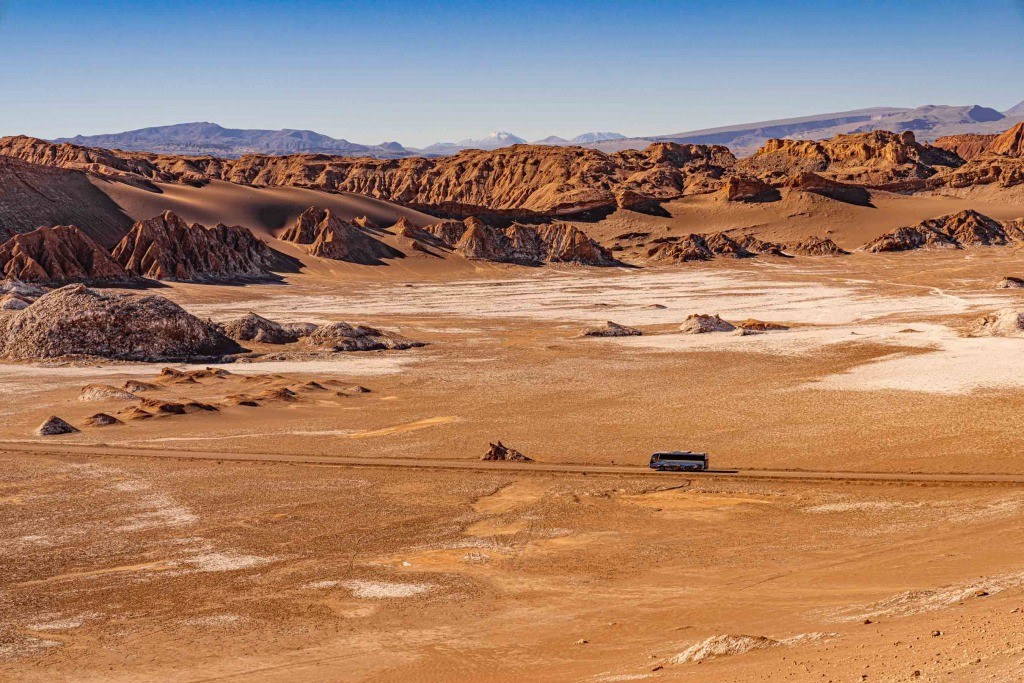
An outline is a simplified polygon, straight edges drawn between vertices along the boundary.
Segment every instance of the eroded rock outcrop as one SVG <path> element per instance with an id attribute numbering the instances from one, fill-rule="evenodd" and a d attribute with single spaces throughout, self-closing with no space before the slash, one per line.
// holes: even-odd
<path id="1" fill-rule="evenodd" d="M 882 235 L 865 245 L 864 250 L 873 253 L 903 251 L 929 247 L 959 248 L 963 246 L 977 246 L 1004 245 L 1011 241 L 999 222 L 972 210 L 966 210 L 961 212 L 923 221 L 917 225 L 897 228 Z"/>
<path id="2" fill-rule="evenodd" d="M 898 134 L 887 131 L 874 131 L 865 133 L 839 135 L 827 140 L 816 141 L 777 139 L 770 140 L 753 155 L 736 164 L 741 171 L 756 176 L 773 184 L 808 173 L 814 173 L 830 179 L 860 185 L 883 187 L 899 181 L 928 179 L 943 170 L 955 168 L 963 164 L 963 160 L 950 151 L 918 143 L 913 133 L 908 131 Z"/>
<path id="3" fill-rule="evenodd" d="M 736 326 L 729 322 L 723 319 L 717 314 L 713 315 L 707 314 L 691 314 L 679 327 L 680 332 L 688 334 L 698 334 L 716 332 L 728 332 L 736 330 Z"/>
<path id="4" fill-rule="evenodd" d="M 654 239 L 650 242 L 645 255 L 648 259 L 675 262 L 702 261 L 712 260 L 716 257 L 745 258 L 754 257 L 755 253 L 747 249 L 742 242 L 725 233 L 691 234 L 683 236 L 672 236 Z"/>
<path id="5" fill-rule="evenodd" d="M 75 282 L 94 283 L 124 281 L 129 279 L 125 271 L 111 256 L 107 251 L 75 226 L 39 227 L 31 232 L 16 235 L 0 246 L 0 275 L 25 282 L 59 285 Z"/>
<path id="6" fill-rule="evenodd" d="M 221 333 L 213 323 L 195 317 L 173 302 L 161 296 L 98 292 L 79 284 L 56 289 L 39 298 L 29 307 L 8 316 L 0 327 L 0 355 L 13 358 L 34 359 L 68 356 L 91 356 L 135 361 L 186 360 L 202 357 L 217 357 L 242 351 L 238 344 Z"/>
<path id="7" fill-rule="evenodd" d="M 223 325 L 223 331 L 229 337 L 238 341 L 254 342 L 270 344 L 287 344 L 296 342 L 300 339 L 308 336 L 317 329 L 317 325 L 310 323 L 278 323 L 252 312 L 250 312 L 241 318 L 230 321 Z"/>
<path id="8" fill-rule="evenodd" d="M 1024 337 L 1024 308 L 1016 308 L 1008 307 L 976 319 L 968 329 L 968 336 L 977 337 Z"/>
<path id="9" fill-rule="evenodd" d="M 374 230 L 369 227 L 362 227 L 343 220 L 329 209 L 324 210 L 318 207 L 311 207 L 299 216 L 294 225 L 281 235 L 280 239 L 303 245 L 308 245 L 309 253 L 318 257 L 365 265 L 382 265 L 385 259 L 393 259 L 405 257 L 402 252 L 379 240 L 371 234 Z"/>
<path id="10" fill-rule="evenodd" d="M 1011 276 L 1007 276 L 998 282 L 995 287 L 997 289 L 1017 289 L 1024 288 L 1024 278 L 1022 278 Z"/>
<path id="11" fill-rule="evenodd" d="M 786 251 L 791 254 L 809 256 L 836 256 L 849 255 L 849 252 L 841 248 L 837 245 L 829 238 L 824 238 L 812 236 L 786 247 Z"/>
<path id="12" fill-rule="evenodd" d="M 621 325 L 611 321 L 608 321 L 602 326 L 587 328 L 581 332 L 581 336 L 588 337 L 612 337 L 641 336 L 642 332 L 637 329 Z"/>
<path id="13" fill-rule="evenodd" d="M 726 201 L 751 202 L 769 202 L 779 200 L 781 195 L 777 189 L 757 178 L 737 175 L 727 177 L 722 188 L 722 194 Z"/>
<path id="14" fill-rule="evenodd" d="M 268 245 L 243 227 L 219 225 L 213 228 L 187 223 L 171 211 L 167 211 L 159 216 L 136 223 L 113 250 L 113 257 L 129 274 L 158 280 L 209 281 L 268 277 L 273 255 Z"/>
<path id="15" fill-rule="evenodd" d="M 415 341 L 394 333 L 383 331 L 372 327 L 341 322 L 322 325 L 305 338 L 305 342 L 313 346 L 339 352 L 383 350 L 402 350 L 425 346 L 425 342 Z"/>
<path id="16" fill-rule="evenodd" d="M 939 137 L 933 142 L 934 146 L 954 153 L 966 161 L 972 160 L 984 153 L 999 134 L 975 134 L 971 133 Z"/>

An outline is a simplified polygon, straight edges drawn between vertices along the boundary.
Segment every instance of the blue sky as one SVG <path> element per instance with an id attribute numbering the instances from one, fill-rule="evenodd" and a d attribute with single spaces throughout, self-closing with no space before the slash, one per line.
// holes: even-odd
<path id="1" fill-rule="evenodd" d="M 231 127 L 306 128 L 364 143 L 394 140 L 416 146 L 507 129 L 529 139 L 611 129 L 629 135 L 664 134 L 720 125 L 880 105 L 981 104 L 1004 110 L 1024 98 L 1024 2 L 1018 0 L 959 1 L 677 2 L 444 2 L 208 1 L 0 0 L 0 134 L 24 133 L 45 137 L 107 132 L 204 119 Z"/>

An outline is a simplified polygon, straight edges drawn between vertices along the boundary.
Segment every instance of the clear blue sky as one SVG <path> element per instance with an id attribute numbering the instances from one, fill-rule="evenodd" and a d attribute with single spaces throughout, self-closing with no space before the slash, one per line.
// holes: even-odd
<path id="1" fill-rule="evenodd" d="M 364 143 L 394 140 L 416 146 L 507 129 L 529 139 L 611 129 L 629 135 L 667 134 L 690 129 L 879 105 L 982 104 L 1003 110 L 1024 98 L 1024 4 L 1021 0 L 833 1 L 630 2 L 320 1 L 234 1 L 0 0 L 0 134 L 24 133 L 45 137 L 112 132 L 154 125 L 207 120 L 231 127 L 306 128 Z"/>

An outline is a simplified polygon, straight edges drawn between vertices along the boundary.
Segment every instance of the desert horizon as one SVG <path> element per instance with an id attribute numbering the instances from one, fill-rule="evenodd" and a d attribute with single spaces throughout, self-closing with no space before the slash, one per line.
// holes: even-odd
<path id="1" fill-rule="evenodd" d="M 271 2 L 85 7 L 61 1 L 0 6 L 0 32 L 15 53 L 0 80 L 11 97 L 0 130 L 0 681 L 52 682 L 675 681 L 1014 681 L 1024 679 L 1024 566 L 1017 527 L 1024 516 L 1024 442 L 1014 418 L 1024 399 L 1024 107 L 1019 83 L 1021 3 L 812 6 L 802 3 L 554 5 Z M 46 26 L 49 53 L 31 49 L 26 37 Z M 935 50 L 952 37 L 976 50 Z"/>

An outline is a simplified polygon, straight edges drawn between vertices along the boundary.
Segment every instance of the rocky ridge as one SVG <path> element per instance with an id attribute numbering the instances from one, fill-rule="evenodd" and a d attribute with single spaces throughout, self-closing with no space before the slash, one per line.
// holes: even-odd
<path id="1" fill-rule="evenodd" d="M 213 228 L 187 223 L 170 210 L 161 215 L 136 223 L 112 251 L 113 258 L 129 274 L 157 280 L 200 281 L 214 281 L 238 279 L 265 279 L 273 276 L 268 270 L 273 260 L 273 253 L 267 244 L 244 227 L 219 224 Z"/>
<path id="2" fill-rule="evenodd" d="M 100 283 L 124 282 L 130 279 L 124 269 L 111 256 L 107 251 L 75 226 L 45 226 L 29 232 L 16 235 L 0 246 L 0 275 L 25 282 L 49 285 L 73 282 Z"/>
<path id="3" fill-rule="evenodd" d="M 864 245 L 863 250 L 873 253 L 904 251 L 930 247 L 960 248 L 966 246 L 977 246 L 1004 245 L 1014 240 L 1007 232 L 1001 223 L 972 210 L 967 210 L 923 221 L 913 226 L 900 227 L 886 233 Z"/>

